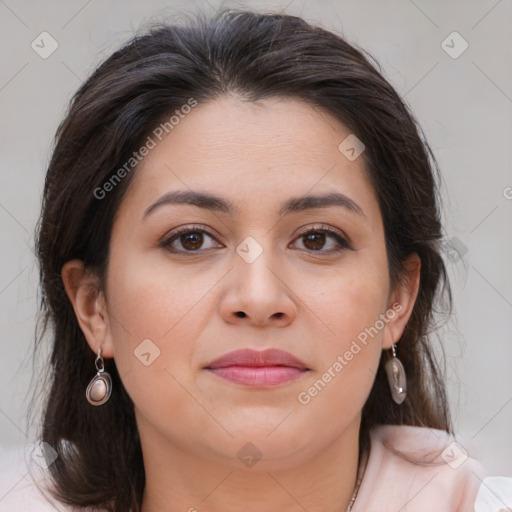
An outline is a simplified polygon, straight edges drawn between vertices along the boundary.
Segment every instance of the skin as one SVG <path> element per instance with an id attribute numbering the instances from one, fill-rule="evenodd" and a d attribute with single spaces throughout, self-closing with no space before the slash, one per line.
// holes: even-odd
<path id="1" fill-rule="evenodd" d="M 272 98 L 252 104 L 229 95 L 196 107 L 144 158 L 120 207 L 114 223 L 106 287 L 101 291 L 98 281 L 77 259 L 64 264 L 62 278 L 91 351 L 114 358 L 127 391 L 134 401 L 147 481 L 143 501 L 143 512 L 212 511 L 279 511 L 344 512 L 356 482 L 360 412 L 370 391 L 381 353 L 398 341 L 409 318 L 418 292 L 420 261 L 415 253 L 404 263 L 409 277 L 394 291 L 390 287 L 382 217 L 361 156 L 350 162 L 337 147 L 351 132 L 335 118 L 300 101 L 288 98 Z M 262 350 L 273 346 L 289 352 L 305 362 L 310 370 L 294 380 L 272 388 L 256 389 L 231 383 L 204 369 L 207 363 L 229 351 L 246 347 Z M 348 349 L 359 333 L 371 326 L 397 302 L 402 308 L 307 405 L 297 400 Z M 145 210 L 165 193 L 176 189 L 210 192 L 232 201 L 241 211 L 234 216 L 189 205 L 164 205 L 143 219 Z M 350 197 L 364 211 L 364 218 L 337 205 L 279 216 L 278 209 L 290 197 L 335 191 Z M 181 236 L 172 243 L 181 256 L 158 244 L 174 228 L 202 224 L 212 235 L 203 234 L 203 245 Z M 332 251 L 338 243 L 330 234 L 316 245 L 301 234 L 322 224 L 347 234 L 353 250 Z M 250 264 L 235 251 L 247 236 L 253 237 L 264 251 Z M 161 352 L 147 367 L 133 353 L 144 339 L 150 339 Z M 236 453 L 249 441 L 261 452 L 262 458 L 250 468 L 242 464 Z"/>

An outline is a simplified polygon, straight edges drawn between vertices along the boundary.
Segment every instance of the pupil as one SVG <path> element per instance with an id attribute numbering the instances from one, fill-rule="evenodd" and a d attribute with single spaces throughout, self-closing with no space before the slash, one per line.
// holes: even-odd
<path id="1" fill-rule="evenodd" d="M 181 237 L 186 239 L 184 243 L 182 239 L 182 244 L 185 248 L 190 249 L 199 249 L 202 244 L 202 235 L 201 235 L 197 233 L 190 233 L 186 234 Z M 188 243 L 191 242 L 191 245 Z"/>
<path id="2" fill-rule="evenodd" d="M 314 234 L 310 234 L 306 236 L 308 243 L 309 241 L 313 242 L 313 247 L 307 247 L 313 249 L 318 249 L 322 247 L 323 245 L 325 234 L 321 233 L 316 233 Z M 306 246 L 308 246 L 307 244 L 306 242 Z"/>

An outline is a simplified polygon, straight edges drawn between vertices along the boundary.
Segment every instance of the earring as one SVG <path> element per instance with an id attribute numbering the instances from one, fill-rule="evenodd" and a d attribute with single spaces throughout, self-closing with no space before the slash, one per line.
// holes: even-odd
<path id="1" fill-rule="evenodd" d="M 406 376 L 404 368 L 400 360 L 396 356 L 396 351 L 394 343 L 392 346 L 392 351 L 393 357 L 385 363 L 385 368 L 387 375 L 392 397 L 396 404 L 400 404 L 405 400 L 407 387 L 406 382 Z"/>
<path id="2" fill-rule="evenodd" d="M 98 406 L 104 404 L 110 397 L 112 389 L 112 380 L 110 374 L 104 370 L 104 361 L 101 355 L 101 346 L 98 351 L 98 355 L 95 361 L 95 365 L 97 373 L 90 382 L 85 393 L 88 401 L 91 405 Z"/>

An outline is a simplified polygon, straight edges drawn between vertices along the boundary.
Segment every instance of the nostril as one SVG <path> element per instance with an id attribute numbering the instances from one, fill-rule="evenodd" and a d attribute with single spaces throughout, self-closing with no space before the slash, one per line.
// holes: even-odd
<path id="1" fill-rule="evenodd" d="M 239 317 L 244 317 L 247 315 L 244 312 L 240 311 L 235 314 Z"/>

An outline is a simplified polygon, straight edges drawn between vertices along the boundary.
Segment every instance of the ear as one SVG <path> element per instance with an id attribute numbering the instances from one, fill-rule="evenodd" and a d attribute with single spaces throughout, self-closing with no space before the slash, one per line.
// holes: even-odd
<path id="1" fill-rule="evenodd" d="M 392 310 L 396 312 L 393 318 L 389 315 L 390 319 L 385 326 L 382 347 L 384 349 L 390 349 L 392 345 L 398 342 L 412 313 L 419 289 L 420 279 L 421 260 L 417 253 L 413 253 L 406 258 L 403 264 L 406 274 L 396 288 L 390 295 L 387 311 Z"/>
<path id="2" fill-rule="evenodd" d="M 78 323 L 91 349 L 96 355 L 100 346 L 102 351 L 102 357 L 110 358 L 114 356 L 113 344 L 110 333 L 108 316 L 104 294 L 100 291 L 99 280 L 96 274 L 84 268 L 83 262 L 77 259 L 66 262 L 61 269 L 61 275 L 66 292 L 73 306 Z"/>

